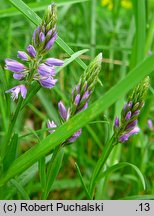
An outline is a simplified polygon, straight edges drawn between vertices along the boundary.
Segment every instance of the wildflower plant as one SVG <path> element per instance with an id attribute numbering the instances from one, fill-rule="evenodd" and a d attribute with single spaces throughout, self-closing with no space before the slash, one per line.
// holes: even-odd
<path id="1" fill-rule="evenodd" d="M 129 140 L 130 137 L 135 134 L 138 134 L 140 130 L 138 126 L 137 125 L 140 112 L 143 107 L 145 102 L 144 102 L 147 91 L 149 87 L 149 77 L 146 77 L 142 82 L 138 84 L 128 98 L 128 101 L 124 106 L 121 112 L 121 117 L 120 121 L 118 117 L 117 116 L 114 122 L 114 132 L 112 136 L 105 145 L 102 154 L 97 163 L 92 174 L 89 189 L 89 196 L 93 198 L 94 194 L 95 188 L 96 183 L 101 170 L 109 156 L 114 147 L 119 143 L 124 143 Z"/>
<path id="2" fill-rule="evenodd" d="M 140 130 L 138 126 L 137 125 L 138 121 L 138 117 L 142 108 L 143 108 L 144 104 L 144 100 L 147 90 L 149 86 L 149 77 L 146 77 L 143 82 L 140 83 L 134 90 L 130 96 L 127 103 L 124 106 L 121 113 L 121 120 L 120 122 L 118 117 L 116 117 L 114 125 L 114 135 L 117 140 L 117 142 L 123 143 L 127 141 L 129 138 L 131 136 L 135 134 L 139 133 Z"/>
<path id="3" fill-rule="evenodd" d="M 10 142 L 11 137 L 13 132 L 13 129 L 20 111 L 22 107 L 23 101 L 26 97 L 28 90 L 33 83 L 35 84 L 36 80 L 41 86 L 45 88 L 52 89 L 55 85 L 57 81 L 55 78 L 56 73 L 55 66 L 63 66 L 63 61 L 59 59 L 55 58 L 47 58 L 45 57 L 51 49 L 57 37 L 57 18 L 56 13 L 57 13 L 55 4 L 51 4 L 47 9 L 41 23 L 34 32 L 32 39 L 32 44 L 27 45 L 26 51 L 18 51 L 17 58 L 21 59 L 19 61 L 11 59 L 5 59 L 5 69 L 13 73 L 13 78 L 22 83 L 10 89 L 5 91 L 5 93 L 10 93 L 13 100 L 17 100 L 20 94 L 21 96 L 19 101 L 15 112 L 11 119 L 9 128 L 8 129 L 6 137 L 4 139 L 2 147 L 2 154 L 5 158 L 5 153 Z M 32 92 L 32 97 L 36 93 Z M 37 91 L 40 89 L 38 87 Z"/>
<path id="4" fill-rule="evenodd" d="M 69 120 L 70 118 L 84 110 L 88 107 L 88 105 L 91 95 L 93 92 L 96 84 L 98 80 L 98 76 L 101 69 L 102 56 L 101 52 L 90 64 L 84 72 L 79 81 L 79 82 L 74 88 L 72 92 L 71 104 L 69 108 L 67 109 L 61 100 L 58 104 L 59 113 L 61 118 L 62 123 Z M 65 145 L 67 143 L 71 143 L 73 142 L 81 135 L 82 129 L 79 129 L 77 132 L 72 135 L 72 137 L 71 137 L 65 141 Z M 49 119 L 48 124 L 48 128 L 54 128 L 57 126 L 56 125 L 52 120 L 52 123 Z M 55 130 L 50 130 L 50 133 L 53 133 L 54 131 Z"/>
<path id="5" fill-rule="evenodd" d="M 5 68 L 13 73 L 13 78 L 22 82 L 23 84 L 12 88 L 12 89 L 6 91 L 6 93 L 11 92 L 14 100 L 18 98 L 18 94 L 21 93 L 21 96 L 25 99 L 27 92 L 27 88 L 31 83 L 33 81 L 37 80 L 40 84 L 42 86 L 50 89 L 54 87 L 57 81 L 58 80 L 54 78 L 56 74 L 55 66 L 59 66 L 63 65 L 63 61 L 55 58 L 44 58 L 48 53 L 52 47 L 57 37 L 57 29 L 56 22 L 57 24 L 56 8 L 56 4 L 51 4 L 48 8 L 41 23 L 33 33 L 32 44 L 28 45 L 26 51 L 18 51 L 17 57 L 19 58 L 21 62 L 11 59 L 5 59 Z"/>
<path id="6" fill-rule="evenodd" d="M 134 195 L 134 190 L 139 194 L 144 194 L 140 198 L 144 199 L 146 184 L 143 174 L 148 173 L 147 179 L 149 183 L 150 170 L 152 166 L 151 162 L 153 149 L 152 144 L 153 140 L 148 137 L 152 133 L 153 127 L 152 113 L 149 115 L 149 102 L 153 100 L 153 90 L 151 85 L 148 100 L 145 101 L 149 83 L 148 74 L 154 70 L 154 54 L 147 56 L 143 55 L 153 48 L 149 46 L 151 37 L 147 41 L 146 47 L 144 38 L 147 25 L 151 33 L 151 28 L 146 21 L 144 11 L 145 2 L 141 1 L 137 9 L 138 4 L 133 4 L 134 12 L 130 9 L 129 13 L 135 21 L 129 26 L 129 19 L 120 19 L 120 16 L 125 17 L 127 10 L 119 11 L 119 6 L 126 8 L 132 8 L 131 1 L 122 0 L 117 2 L 107 0 L 102 1 L 102 5 L 109 7 L 112 13 L 104 13 L 102 22 L 95 22 L 100 10 L 96 8 L 97 1 L 90 1 L 91 13 L 86 13 L 86 20 L 91 20 L 91 34 L 84 35 L 83 46 L 88 46 L 87 42 L 90 37 L 90 55 L 82 56 L 86 59 L 90 59 L 88 67 L 79 57 L 85 50 L 74 52 L 57 34 L 57 13 L 55 4 L 51 4 L 47 9 L 42 20 L 25 4 L 21 1 L 12 0 L 13 4 L 37 26 L 33 33 L 32 39 L 25 49 L 17 51 L 17 59 L 5 58 L 5 69 L 11 72 L 16 82 L 15 86 L 11 86 L 11 81 L 5 73 L 1 73 L 0 80 L 0 129 L 0 199 L 7 199 L 17 198 L 24 199 L 44 199 L 67 198 L 57 191 L 53 196 L 50 192 L 57 187 L 58 191 L 62 188 L 68 190 L 69 199 L 82 198 L 95 199 L 118 198 L 119 194 L 117 183 L 109 185 L 114 194 L 108 197 L 107 185 L 108 177 L 111 172 L 116 171 L 121 182 L 120 168 L 127 166 L 133 168 L 140 177 L 133 183 L 131 192 L 125 195 Z M 82 74 L 68 98 L 65 94 L 65 81 L 72 87 L 71 74 L 77 70 L 79 65 L 82 69 Z M 50 52 L 56 40 L 58 44 L 69 56 L 65 63 Z M 105 47 L 104 56 L 108 53 L 110 58 L 118 54 L 119 60 L 114 59 L 104 59 L 104 63 L 111 63 L 110 68 L 107 73 L 106 67 L 101 75 L 102 53 L 93 58 L 98 51 Z M 56 75 L 62 68 L 64 73 L 60 75 L 60 83 L 64 84 L 64 88 L 59 89 L 56 87 L 52 96 L 48 93 L 58 82 Z M 78 31 L 77 35 L 69 31 L 63 23 L 66 32 L 70 38 L 81 38 L 84 31 Z M 121 79 L 115 85 L 105 93 L 105 89 L 110 87 L 109 82 L 113 78 L 117 80 L 117 73 Z M 128 95 L 124 107 L 119 98 L 123 98 L 135 85 L 134 90 Z M 78 190 L 71 194 L 68 189 L 80 187 L 81 192 L 77 198 Z M 42 87 L 42 91 L 37 96 L 37 101 L 29 102 Z M 136 191 L 136 184 L 139 186 L 141 181 L 144 191 Z M 95 88 L 98 82 L 98 76 L 103 83 L 103 87 L 98 85 L 96 90 Z M 102 115 L 109 113 L 107 121 L 102 121 Z M 104 34 L 98 34 L 101 26 L 105 27 Z M 17 104 L 11 101 L 6 93 L 11 93 L 12 100 L 17 100 Z M 125 21 L 120 35 L 121 25 L 113 25 Z M 101 46 L 101 40 L 112 43 Z M 74 60 L 77 64 L 71 64 L 69 68 L 64 68 Z M 144 129 L 145 121 L 151 131 Z M 138 160 L 133 159 L 138 152 L 140 152 Z M 132 60 L 129 64 L 129 55 L 131 51 Z M 127 148 L 127 155 L 120 153 Z M 63 10 L 61 18 L 63 18 L 67 10 Z M 92 95 L 95 102 L 90 103 Z M 139 21 L 142 17 L 142 29 Z M 132 39 L 133 37 L 135 42 L 132 48 Z M 137 36 L 132 35 L 132 28 Z M 115 69 L 113 64 L 120 65 Z M 131 69 L 129 73 L 125 73 L 127 69 Z M 115 107 L 108 110 L 114 103 Z M 124 72 L 120 74 L 117 68 Z M 83 135 L 84 126 L 87 126 Z M 121 46 L 127 42 L 126 47 Z M 116 74 L 112 73 L 114 67 Z M 77 170 L 73 169 L 75 163 Z M 130 26 L 130 31 L 125 31 Z M 29 129 L 29 121 L 32 126 Z M 139 139 L 145 136 L 145 140 Z M 151 163 L 148 167 L 148 159 Z M 128 65 L 122 64 L 127 61 Z M 129 36 L 127 41 L 125 35 Z M 70 44 L 75 45 L 72 40 Z M 97 93 L 93 95 L 94 89 Z M 76 26 L 73 20 L 75 31 Z M 84 24 L 80 22 L 78 26 Z M 80 44 L 78 40 L 76 46 Z M 141 136 L 136 136 L 139 132 Z M 80 172 L 80 167 L 84 174 Z M 112 122 L 113 115 L 115 118 Z M 66 25 L 68 24 L 66 17 Z"/>

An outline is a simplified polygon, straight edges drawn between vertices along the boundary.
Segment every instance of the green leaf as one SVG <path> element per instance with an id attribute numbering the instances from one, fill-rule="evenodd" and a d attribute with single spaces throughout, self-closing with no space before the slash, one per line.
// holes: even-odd
<path id="1" fill-rule="evenodd" d="M 49 193 L 51 190 L 51 188 L 59 172 L 62 162 L 64 154 L 64 149 L 62 149 L 58 147 L 55 149 L 50 162 L 49 161 L 49 166 L 47 172 L 46 184 L 44 190 L 43 194 L 42 199 L 47 199 L 47 197 Z"/>
<path id="2" fill-rule="evenodd" d="M 125 95 L 128 91 L 143 79 L 147 75 L 154 70 L 154 55 L 150 55 L 152 56 L 148 57 L 140 64 L 129 73 L 126 77 L 113 87 L 103 96 L 102 96 L 84 111 L 79 113 L 57 129 L 55 133 L 51 134 L 45 138 L 42 142 L 36 145 L 29 150 L 18 158 L 14 162 L 10 167 L 5 177 L 1 179 L 0 184 L 4 184 L 7 181 L 25 170 L 38 160 L 43 156 L 48 153 L 57 146 L 63 142 L 79 129 L 86 125 L 92 120 L 98 116 L 99 114 L 103 112 L 114 103 L 121 97 Z"/>
<path id="3" fill-rule="evenodd" d="M 132 52 L 131 66 L 133 67 L 137 65 L 139 63 L 144 59 L 144 54 L 146 38 L 146 9 L 145 0 L 139 0 L 141 1 L 132 0 L 134 8 L 135 16 L 136 32 L 134 44 Z"/>
<path id="4" fill-rule="evenodd" d="M 51 0 L 43 0 L 43 1 L 31 3 L 28 4 L 28 7 L 32 8 L 35 12 L 41 11 L 46 9 L 49 4 L 51 4 Z M 16 9 L 12 7 L 13 8 L 9 8 L 0 10 L 0 18 L 9 17 L 13 16 L 20 15 L 20 12 Z M 63 6 L 75 4 L 88 1 L 90 0 L 76 0 L 70 1 L 72 0 L 66 0 L 66 1 L 59 3 L 61 2 L 58 2 L 56 3 L 57 7 L 61 7 Z M 10 0 L 10 2 L 14 5 L 18 4 L 17 3 L 17 1 L 12 1 Z"/>
<path id="5" fill-rule="evenodd" d="M 108 167 L 106 171 L 102 173 L 101 177 L 100 175 L 100 180 L 103 176 L 104 177 L 108 175 L 112 173 L 110 172 L 114 172 L 127 166 L 129 166 L 135 170 L 135 171 L 139 177 L 140 178 L 144 191 L 146 188 L 146 186 L 144 177 L 138 167 L 133 164 L 126 162 L 123 162 L 116 164 L 110 167 Z"/>
<path id="6" fill-rule="evenodd" d="M 92 199 L 89 193 L 84 181 L 79 167 L 77 163 L 75 163 L 79 177 L 82 184 L 84 190 L 89 200 L 90 199 L 91 200 Z"/>
<path id="7" fill-rule="evenodd" d="M 21 195 L 23 200 L 30 200 L 30 198 L 20 183 L 19 183 L 15 180 L 13 179 L 10 181 L 13 186 L 18 190 Z"/>
<path id="8" fill-rule="evenodd" d="M 16 158 L 17 154 L 18 142 L 18 135 L 16 134 L 14 134 L 10 143 L 9 147 L 8 147 L 6 155 L 3 162 L 4 169 L 5 173 L 6 171 L 12 163 Z"/>
<path id="9" fill-rule="evenodd" d="M 68 65 L 81 55 L 86 52 L 88 51 L 88 49 L 85 49 L 78 51 L 71 55 L 71 57 L 65 60 L 63 66 L 57 68 L 56 71 L 57 73 Z M 85 67 L 84 65 L 83 67 Z"/>

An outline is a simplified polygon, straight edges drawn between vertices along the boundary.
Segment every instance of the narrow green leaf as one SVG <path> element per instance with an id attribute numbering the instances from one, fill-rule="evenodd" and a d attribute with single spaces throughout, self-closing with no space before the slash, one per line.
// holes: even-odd
<path id="1" fill-rule="evenodd" d="M 137 65 L 139 63 L 144 59 L 144 54 L 146 38 L 146 11 L 145 0 L 142 0 L 138 1 L 134 0 L 131 2 L 133 2 L 135 17 L 136 31 L 135 40 L 132 53 L 131 66 L 133 67 Z"/>
<path id="2" fill-rule="evenodd" d="M 57 68 L 56 71 L 57 73 L 68 65 L 81 55 L 89 50 L 87 49 L 83 49 L 85 50 L 78 51 L 71 55 L 71 57 L 65 60 L 63 66 Z"/>
<path id="3" fill-rule="evenodd" d="M 3 179 L 1 179 L 0 184 L 3 184 L 11 178 L 24 171 L 34 163 L 61 143 L 63 142 L 74 133 L 79 129 L 86 125 L 88 123 L 114 103 L 121 97 L 125 95 L 128 91 L 138 83 L 147 75 L 154 70 L 154 55 L 147 57 L 144 61 L 135 68 L 122 80 L 108 91 L 105 95 L 101 97 L 84 111 L 79 113 L 57 129 L 55 133 L 51 134 L 45 138 L 42 142 L 36 145 L 29 150 L 17 159 L 14 162 Z"/>
<path id="4" fill-rule="evenodd" d="M 46 9 L 49 4 L 51 4 L 51 0 L 43 0 L 43 1 L 31 3 L 28 4 L 28 7 L 32 8 L 35 12 L 41 11 Z M 9 17 L 13 16 L 20 15 L 20 12 L 14 8 L 12 7 L 13 8 L 9 8 L 0 10 L 0 18 Z M 63 6 L 75 4 L 88 1 L 90 0 L 67 0 L 63 2 L 58 2 L 56 3 L 57 7 L 61 7 Z M 11 3 L 14 4 L 14 2 L 10 0 Z"/>
<path id="5" fill-rule="evenodd" d="M 52 156 L 51 161 L 50 161 L 47 173 L 47 178 L 45 188 L 43 194 L 42 199 L 47 199 L 47 197 L 49 193 L 51 190 L 51 188 L 59 172 L 62 162 L 64 154 L 64 149 L 62 149 L 58 147 L 57 147 L 54 152 Z"/>
<path id="6" fill-rule="evenodd" d="M 144 191 L 146 188 L 145 180 L 143 175 L 139 169 L 138 167 L 131 163 L 126 162 L 122 162 L 117 164 L 116 164 L 110 167 L 108 167 L 108 168 L 105 172 L 104 171 L 100 177 L 100 180 L 103 176 L 104 177 L 108 175 L 112 173 L 110 172 L 114 172 L 127 166 L 129 166 L 135 170 L 135 171 L 139 177 L 141 181 Z"/>
<path id="7" fill-rule="evenodd" d="M 5 173 L 8 168 L 16 158 L 17 154 L 18 142 L 18 135 L 16 134 L 14 134 L 10 143 L 10 145 L 7 150 L 7 153 L 4 159 L 3 163 L 4 169 L 4 171 Z"/>
<path id="8" fill-rule="evenodd" d="M 79 167 L 77 163 L 75 163 L 79 177 L 82 184 L 84 190 L 89 200 L 90 199 L 91 200 L 92 199 L 89 193 L 84 181 Z"/>
<path id="9" fill-rule="evenodd" d="M 30 198 L 24 189 L 21 184 L 20 184 L 15 180 L 13 179 L 10 181 L 13 186 L 16 187 L 16 188 L 19 192 L 21 195 L 23 200 L 30 200 Z"/>

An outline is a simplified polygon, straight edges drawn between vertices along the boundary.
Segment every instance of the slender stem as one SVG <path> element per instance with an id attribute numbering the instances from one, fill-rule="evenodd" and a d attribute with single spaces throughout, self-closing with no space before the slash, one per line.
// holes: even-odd
<path id="1" fill-rule="evenodd" d="M 10 121 L 9 128 L 7 133 L 3 144 L 2 143 L 1 153 L 1 157 L 4 158 L 8 145 L 9 147 L 10 141 L 14 127 L 15 124 L 20 110 L 23 100 L 24 99 L 20 97 L 17 107 L 13 116 Z"/>
<path id="2" fill-rule="evenodd" d="M 90 184 L 90 192 L 92 198 L 93 196 L 95 187 L 97 179 L 99 175 L 101 170 L 102 170 L 102 168 L 106 162 L 107 159 L 116 143 L 114 136 L 112 136 L 112 138 L 107 142 L 109 143 L 106 143 L 102 152 L 102 154 L 98 161 L 97 162 L 97 163 L 92 174 Z"/>
<path id="3" fill-rule="evenodd" d="M 47 171 L 47 175 L 46 186 L 42 194 L 42 199 L 45 200 L 48 196 L 49 192 L 50 192 L 52 184 L 54 183 L 54 180 L 56 178 L 52 178 L 52 177 L 53 176 L 55 175 L 55 177 L 56 177 L 58 173 L 60 171 L 58 170 L 57 174 L 53 173 L 53 169 L 52 169 L 54 165 L 55 160 L 56 161 L 58 154 L 59 153 L 61 149 L 61 145 L 60 145 L 56 147 L 54 151 L 51 159 L 49 163 L 49 165 Z M 53 182 L 51 183 L 51 178 L 53 179 L 52 180 Z"/>

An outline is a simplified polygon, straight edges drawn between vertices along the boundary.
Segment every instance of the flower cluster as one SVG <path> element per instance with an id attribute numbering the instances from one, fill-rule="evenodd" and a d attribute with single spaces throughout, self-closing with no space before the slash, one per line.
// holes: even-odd
<path id="1" fill-rule="evenodd" d="M 114 125 L 114 136 L 116 137 L 117 141 L 118 142 L 122 143 L 126 142 L 129 138 L 131 136 L 135 134 L 139 133 L 140 130 L 138 126 L 137 125 L 138 121 L 138 117 L 142 108 L 144 105 L 144 99 L 147 92 L 147 90 L 149 86 L 149 77 L 146 77 L 143 82 L 142 82 L 138 85 L 137 86 L 130 97 L 129 98 L 128 102 L 125 104 L 121 113 L 121 122 L 118 117 L 116 117 Z"/>
<path id="2" fill-rule="evenodd" d="M 42 86 L 50 89 L 54 87 L 57 81 L 54 77 L 56 73 L 55 70 L 55 66 L 59 66 L 63 65 L 63 61 L 55 58 L 50 58 L 44 59 L 44 57 L 52 47 L 57 37 L 56 24 L 57 19 L 56 18 L 56 8 L 55 4 L 51 4 L 48 8 L 43 19 L 41 24 L 37 28 L 34 32 L 32 42 L 33 43 L 27 46 L 26 52 L 22 51 L 18 51 L 17 57 L 22 61 L 22 63 L 18 61 L 11 59 L 6 59 L 5 62 L 5 69 L 9 70 L 9 71 L 13 72 L 13 78 L 22 81 L 24 80 L 24 85 L 20 85 L 12 88 L 12 89 L 6 91 L 6 93 L 10 92 L 13 93 L 12 98 L 17 100 L 19 92 L 21 92 L 21 96 L 25 99 L 27 91 L 25 85 L 29 86 L 28 85 L 34 80 L 37 80 L 40 84 Z"/>
<path id="3" fill-rule="evenodd" d="M 73 90 L 72 94 L 72 98 L 70 107 L 67 109 L 61 101 L 58 104 L 58 108 L 62 123 L 66 121 L 78 113 L 84 110 L 88 107 L 89 100 L 92 93 L 98 80 L 98 75 L 101 69 L 102 56 L 101 52 L 90 64 L 85 71 L 81 77 L 78 84 L 77 85 Z M 80 129 L 76 132 L 69 138 L 65 141 L 65 145 L 67 143 L 71 143 L 73 142 L 81 135 L 82 129 Z M 48 128 L 50 128 L 49 132 L 52 133 L 56 130 L 53 129 L 58 126 L 52 121 L 48 121 Z"/>

